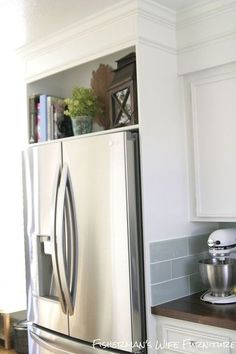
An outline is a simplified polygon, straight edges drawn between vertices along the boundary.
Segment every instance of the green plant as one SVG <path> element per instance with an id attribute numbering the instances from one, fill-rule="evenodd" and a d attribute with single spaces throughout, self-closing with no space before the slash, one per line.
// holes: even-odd
<path id="1" fill-rule="evenodd" d="M 93 118 L 95 115 L 101 113 L 101 108 L 99 102 L 97 98 L 94 94 L 92 90 L 93 89 L 80 87 L 74 87 L 72 91 L 72 97 L 70 98 L 65 99 L 65 103 L 67 107 L 67 108 L 64 112 L 64 114 L 71 117 L 72 118 L 74 118 L 78 116 L 89 116 Z"/>

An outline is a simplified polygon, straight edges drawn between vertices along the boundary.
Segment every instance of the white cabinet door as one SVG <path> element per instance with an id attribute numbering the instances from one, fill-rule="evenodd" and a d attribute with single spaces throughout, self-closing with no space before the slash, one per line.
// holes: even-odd
<path id="1" fill-rule="evenodd" d="M 192 190 L 192 214 L 193 218 L 219 221 L 223 220 L 236 221 L 236 65 L 235 68 L 227 66 L 224 71 L 222 68 L 196 74 L 191 77 L 186 78 L 185 86 L 186 96 L 186 120 L 188 131 L 188 142 L 190 174 Z"/>
<path id="2" fill-rule="evenodd" d="M 236 354 L 236 338 L 235 331 L 217 327 L 179 320 L 161 316 L 157 316 L 157 342 L 158 346 L 156 347 L 157 353 L 166 354 L 176 353 L 191 354 Z"/>

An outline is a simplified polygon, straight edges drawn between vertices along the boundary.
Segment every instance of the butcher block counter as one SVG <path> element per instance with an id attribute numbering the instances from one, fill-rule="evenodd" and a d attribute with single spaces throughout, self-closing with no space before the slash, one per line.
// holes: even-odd
<path id="1" fill-rule="evenodd" d="M 162 316 L 168 317 L 181 320 L 189 321 L 197 323 L 230 329 L 232 330 L 236 330 L 236 304 L 221 304 L 215 305 L 204 302 L 200 299 L 201 293 L 198 293 L 188 296 L 156 306 L 153 306 L 151 309 L 152 314 Z"/>

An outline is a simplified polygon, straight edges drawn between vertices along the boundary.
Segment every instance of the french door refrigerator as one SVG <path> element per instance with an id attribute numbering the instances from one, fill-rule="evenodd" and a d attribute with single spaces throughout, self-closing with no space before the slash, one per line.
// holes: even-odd
<path id="1" fill-rule="evenodd" d="M 145 324 L 141 213 L 139 169 L 138 134 L 127 131 L 100 135 L 75 137 L 32 146 L 23 152 L 24 199 L 28 311 L 29 354 L 70 353 L 77 354 L 111 352 L 145 352 Z"/>

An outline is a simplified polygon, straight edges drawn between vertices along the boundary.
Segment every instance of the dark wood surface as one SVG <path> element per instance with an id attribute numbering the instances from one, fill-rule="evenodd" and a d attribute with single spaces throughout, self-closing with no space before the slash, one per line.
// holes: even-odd
<path id="1" fill-rule="evenodd" d="M 156 306 L 153 306 L 151 309 L 152 314 L 157 315 L 174 318 L 176 319 L 194 322 L 202 324 L 225 328 L 233 330 L 236 330 L 236 304 L 210 304 L 202 301 L 200 298 L 201 293 L 197 293 L 192 295 L 188 296 Z"/>

